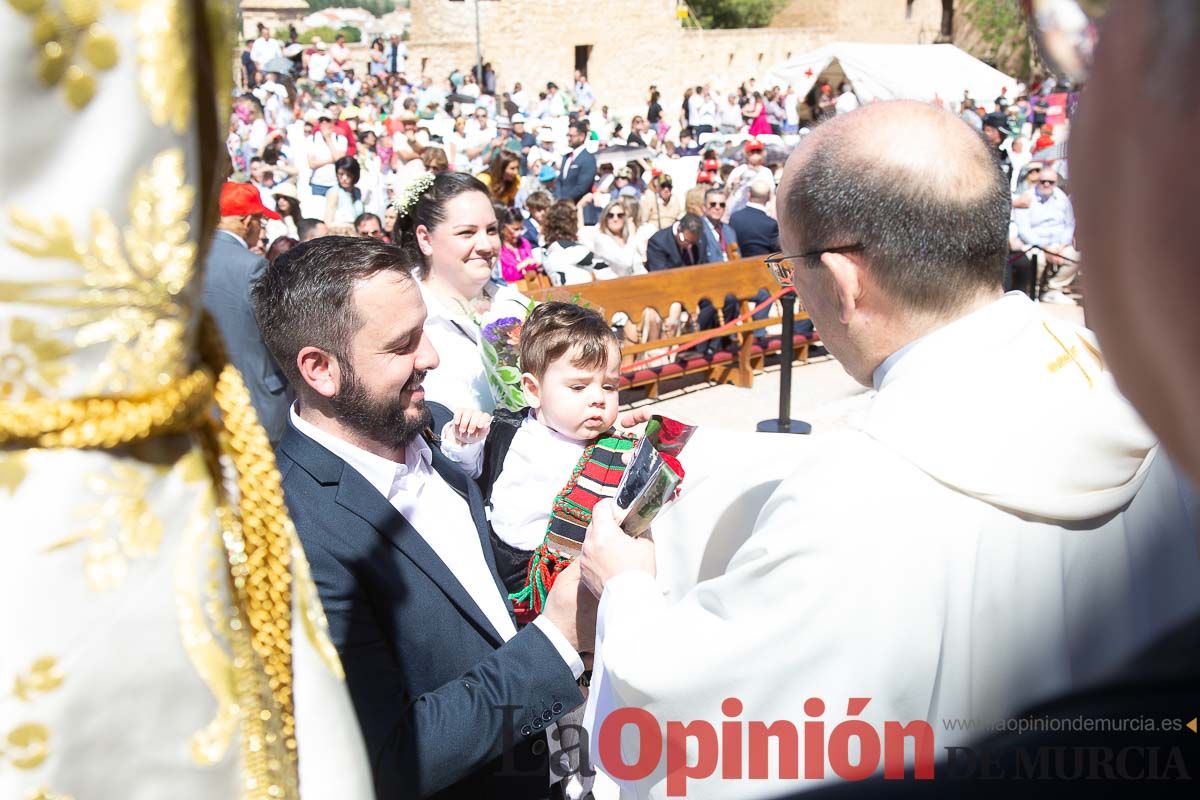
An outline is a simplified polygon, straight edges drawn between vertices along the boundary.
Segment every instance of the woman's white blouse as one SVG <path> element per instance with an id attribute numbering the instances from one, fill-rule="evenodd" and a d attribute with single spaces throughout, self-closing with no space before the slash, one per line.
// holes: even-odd
<path id="1" fill-rule="evenodd" d="M 424 381 L 426 400 L 443 405 L 452 411 L 467 408 L 491 412 L 496 404 L 484 368 L 479 343 L 481 330 L 463 308 L 450 308 L 422 282 L 418 282 L 427 310 L 427 315 L 424 330 L 439 355 L 439 366 L 429 372 Z M 510 287 L 503 287 L 493 300 L 491 310 L 482 316 L 483 324 L 499 318 L 513 316 L 523 318 L 527 299 Z"/>

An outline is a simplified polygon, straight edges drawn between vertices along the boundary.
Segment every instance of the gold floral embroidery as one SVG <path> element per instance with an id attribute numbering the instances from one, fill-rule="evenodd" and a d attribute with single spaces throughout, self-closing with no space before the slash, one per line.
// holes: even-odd
<path id="1" fill-rule="evenodd" d="M 50 692 L 61 686 L 65 679 L 64 673 L 59 667 L 56 659 L 50 655 L 38 659 L 24 672 L 16 676 L 12 692 L 15 697 L 23 701 L 30 702 L 35 694 Z"/>
<path id="2" fill-rule="evenodd" d="M 0 337 L 0 401 L 23 401 L 35 399 L 53 393 L 68 373 L 66 366 L 60 361 L 72 352 L 69 346 L 56 339 L 43 335 L 33 321 L 14 316 L 6 329 L 0 326 Z"/>
<path id="3" fill-rule="evenodd" d="M 113 34 L 99 22 L 100 0 L 61 0 L 59 9 L 52 8 L 47 0 L 9 0 L 9 4 L 17 11 L 31 18 L 32 29 L 31 38 L 37 53 L 34 70 L 39 80 L 48 87 L 62 86 L 67 101 L 76 111 L 88 105 L 95 94 L 96 84 L 95 73 L 110 70 L 119 62 L 119 46 Z"/>
<path id="4" fill-rule="evenodd" d="M 184 292 L 193 273 L 197 245 L 189 240 L 190 228 L 188 218 L 194 203 L 194 190 L 184 183 L 184 158 L 181 149 L 171 149 L 156 156 L 148 170 L 138 172 L 130 200 L 130 225 L 122 233 L 104 209 L 93 213 L 90 237 L 76 242 L 67 218 L 53 215 L 46 224 L 34 213 L 13 209 L 10 218 L 23 237 L 10 242 L 15 249 L 35 258 L 64 259 L 82 267 L 82 277 L 31 283 L 0 281 L 0 300 L 73 308 L 58 325 L 74 332 L 75 348 L 108 347 L 108 351 L 87 391 L 125 393 L 168 384 L 186 364 L 186 323 L 191 313 Z"/>
<path id="5" fill-rule="evenodd" d="M 15 493 L 27 474 L 27 468 L 25 460 L 25 451 L 0 453 L 0 490 L 7 491 L 10 495 Z"/>
<path id="6" fill-rule="evenodd" d="M 49 753 L 50 732 L 48 727 L 39 723 L 24 723 L 9 731 L 0 750 L 0 757 L 19 769 L 31 769 L 37 767 L 45 760 Z"/>
<path id="7" fill-rule="evenodd" d="M 30 794 L 26 796 L 26 800 L 74 800 L 73 796 L 58 794 L 53 792 L 49 789 L 45 787 L 39 787 Z"/>
<path id="8" fill-rule="evenodd" d="M 194 91 L 190 44 L 193 26 L 191 16 L 180 0 L 117 0 L 120 6 L 128 8 L 140 6 L 137 21 L 139 84 L 143 101 L 147 104 L 152 121 L 159 127 L 169 125 L 179 134 L 187 130 L 191 115 Z"/>
<path id="9" fill-rule="evenodd" d="M 219 531 L 211 524 L 215 516 L 214 497 L 205 491 L 197 508 L 184 532 L 182 549 L 176 565 L 175 584 L 175 601 L 183 645 L 194 667 L 217 701 L 217 711 L 213 720 L 203 729 L 193 735 L 190 745 L 191 756 L 196 765 L 207 766 L 217 763 L 225 757 L 239 722 L 235 681 L 232 660 L 213 635 L 213 630 L 224 631 L 225 614 L 217 578 L 219 563 L 214 559 L 209 559 L 206 566 L 210 578 L 204 579 L 198 565 L 203 563 L 205 536 L 211 537 L 210 547 L 222 548 Z M 201 582 L 207 596 L 206 603 L 201 600 Z M 204 465 L 197 452 L 194 459 Z"/>
<path id="10" fill-rule="evenodd" d="M 163 535 L 163 524 L 147 503 L 151 477 L 144 472 L 124 464 L 115 463 L 111 475 L 95 474 L 88 476 L 85 481 L 90 491 L 102 501 L 82 505 L 79 513 L 87 521 L 81 530 L 49 545 L 46 550 L 50 552 L 84 543 L 84 571 L 89 588 L 99 592 L 110 590 L 122 584 L 127 574 L 129 560 L 148 557 L 157 554 Z"/>

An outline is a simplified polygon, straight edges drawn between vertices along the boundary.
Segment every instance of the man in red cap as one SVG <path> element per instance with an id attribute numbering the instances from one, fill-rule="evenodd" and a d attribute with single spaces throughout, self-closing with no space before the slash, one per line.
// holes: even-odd
<path id="1" fill-rule="evenodd" d="M 765 164 L 765 145 L 756 139 L 749 139 L 744 144 L 745 163 L 737 167 L 731 172 L 725 187 L 729 201 L 726 219 L 730 219 L 732 215 L 746 206 L 749 201 L 749 189 L 752 184 L 761 181 L 770 184 L 770 198 L 774 197 L 776 184 L 773 173 Z"/>
<path id="2" fill-rule="evenodd" d="M 249 289 L 269 265 L 266 259 L 249 249 L 260 241 L 263 217 L 279 219 L 279 214 L 265 207 L 257 189 L 251 184 L 228 182 L 223 185 L 220 195 L 220 220 L 206 259 L 203 295 L 204 308 L 214 317 L 231 360 L 241 373 L 250 393 L 252 403 L 272 443 L 276 443 L 286 429 L 287 411 L 292 399 L 286 379 L 264 345 L 250 303 Z"/>

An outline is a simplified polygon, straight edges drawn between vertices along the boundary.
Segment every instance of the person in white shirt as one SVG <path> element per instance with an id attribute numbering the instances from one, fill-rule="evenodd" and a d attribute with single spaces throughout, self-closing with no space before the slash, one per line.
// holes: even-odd
<path id="1" fill-rule="evenodd" d="M 841 93 L 838 98 L 835 105 L 836 113 L 841 114 L 848 113 L 860 107 L 861 103 L 848 82 L 841 85 Z"/>
<path id="2" fill-rule="evenodd" d="M 442 453 L 460 465 L 470 477 L 484 480 L 483 496 L 492 509 L 491 520 L 498 569 L 510 592 L 516 595 L 529 587 L 527 568 L 534 553 L 547 539 L 547 528 L 557 496 L 563 493 L 588 445 L 610 433 L 617 418 L 620 347 L 616 335 L 596 311 L 568 303 L 549 301 L 536 307 L 522 326 L 519 347 L 522 390 L 528 407 L 517 412 L 497 411 L 497 429 L 493 430 L 493 415 L 472 409 L 459 409 L 441 431 Z M 578 554 L 578 548 L 561 543 L 568 558 Z M 505 424 L 518 430 L 504 430 Z"/>
<path id="3" fill-rule="evenodd" d="M 264 25 L 260 23 L 258 27 L 259 36 L 255 41 L 251 49 L 251 58 L 260 71 L 267 73 L 266 64 L 274 59 L 282 58 L 282 47 L 280 42 L 273 37 L 269 29 Z"/>
<path id="4" fill-rule="evenodd" d="M 253 289 L 254 313 L 275 358 L 297 384 L 297 397 L 278 456 L 288 507 L 311 567 L 363 732 L 380 797 L 430 796 L 447 789 L 448 796 L 545 796 L 546 786 L 562 778 L 561 761 L 544 759 L 547 743 L 556 752 L 557 738 L 543 739 L 543 731 L 582 702 L 576 682 L 585 669 L 579 651 L 588 647 L 594 603 L 578 585 L 576 569 L 562 572 L 540 615 L 518 632 L 491 556 L 479 494 L 456 467 L 431 448 L 424 434 L 438 410 L 426 404 L 423 381 L 439 369 L 439 356 L 423 329 L 425 310 L 408 258 L 390 245 L 371 238 L 328 237 L 292 247 Z M 504 756 L 540 756 L 540 768 L 517 775 L 506 769 Z"/>
<path id="5" fill-rule="evenodd" d="M 348 143 L 344 136 L 334 132 L 332 114 L 323 110 L 318 112 L 318 128 L 306 141 L 305 150 L 308 166 L 312 171 L 309 180 L 312 194 L 323 197 L 337 182 L 335 167 L 336 161 L 346 155 Z"/>
<path id="6" fill-rule="evenodd" d="M 329 77 L 329 73 L 332 63 L 332 58 L 326 50 L 326 46 L 318 39 L 314 39 L 313 45 L 316 50 L 308 58 L 308 77 L 311 82 L 324 83 Z"/>
<path id="7" fill-rule="evenodd" d="M 518 82 L 514 84 L 513 90 L 510 96 L 513 103 L 517 106 L 518 112 L 524 115 L 529 115 L 529 99 L 528 92 L 524 90 L 521 83 Z"/>
<path id="8" fill-rule="evenodd" d="M 597 225 L 593 228 L 584 228 L 580 221 L 580 234 L 593 253 L 597 262 L 607 265 L 607 269 L 596 269 L 596 278 L 603 279 L 602 274 L 610 270 L 613 277 L 623 277 L 638 274 L 645 274 L 644 256 L 639 254 L 633 223 L 624 203 L 614 195 L 601 214 Z M 579 215 L 582 219 L 582 209 L 596 200 L 591 193 L 580 199 Z"/>
<path id="9" fill-rule="evenodd" d="M 986 142 L 952 114 L 921 102 L 875 103 L 818 126 L 792 154 L 783 177 L 781 281 L 794 286 L 827 348 L 857 381 L 876 390 L 849 431 L 813 436 L 788 467 L 794 471 L 745 517 L 714 498 L 750 476 L 731 473 L 708 484 L 706 518 L 733 516 L 729 541 L 707 542 L 686 530 L 695 549 L 725 554 L 697 581 L 666 598 L 656 583 L 653 544 L 627 538 L 613 520 L 612 508 L 596 506 L 581 558 L 585 581 L 601 594 L 596 655 L 598 719 L 610 709 L 633 704 L 659 720 L 801 722 L 817 719 L 830 732 L 850 718 L 881 733 L 886 723 L 927 732 L 923 762 L 974 735 L 937 724 L 948 717 L 999 722 L 1042 700 L 1091 684 L 1200 609 L 1195 498 L 1116 386 L 1090 331 L 1048 315 L 1021 293 L 1002 293 L 1010 194 Z M 801 780 L 797 773 L 776 766 L 764 780 L 706 778 L 687 782 L 687 795 L 719 798 L 775 797 Z M 1069 411 L 1069 422 L 1024 433 L 1003 422 L 1013 406 Z M 832 747 L 805 758 L 807 776 L 848 777 Z M 633 797 L 661 797 L 662 766 L 631 788 Z M 670 538 L 668 514 L 656 520 L 655 540 Z M 637 762 L 637 744 L 621 748 L 626 764 Z M 866 760 L 864 777 L 879 768 L 877 751 Z M 720 709 L 733 696 L 737 712 Z"/>

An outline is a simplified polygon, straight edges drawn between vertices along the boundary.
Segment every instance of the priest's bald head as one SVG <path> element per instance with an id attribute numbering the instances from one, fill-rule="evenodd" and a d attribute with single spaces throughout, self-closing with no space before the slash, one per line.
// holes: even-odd
<path id="1" fill-rule="evenodd" d="M 958 117 L 917 102 L 897 101 L 869 105 L 819 126 L 789 158 L 780 187 L 779 216 L 781 247 L 794 273 L 795 287 L 825 344 L 854 378 L 870 386 L 873 372 L 887 357 L 918 337 L 1001 296 L 1011 202 L 1006 182 L 987 143 Z"/>

